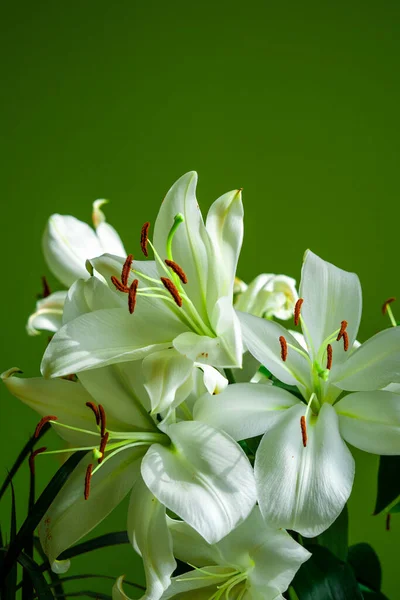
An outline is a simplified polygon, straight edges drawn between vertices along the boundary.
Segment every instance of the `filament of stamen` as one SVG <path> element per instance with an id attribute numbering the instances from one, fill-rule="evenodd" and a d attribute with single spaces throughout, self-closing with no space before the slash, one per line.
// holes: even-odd
<path id="1" fill-rule="evenodd" d="M 393 327 L 397 327 L 397 323 L 392 310 L 390 306 L 390 304 L 396 300 L 396 298 L 395 297 L 391 297 L 383 304 L 382 309 L 382 313 L 385 314 L 387 313 L 389 317 L 391 324 Z"/>
<path id="2" fill-rule="evenodd" d="M 32 451 L 29 457 L 29 466 L 31 474 L 34 475 L 35 473 L 35 465 L 34 461 L 36 456 L 42 453 L 46 452 L 47 448 L 45 447 L 41 447 Z"/>
<path id="3" fill-rule="evenodd" d="M 106 414 L 104 409 L 102 405 L 100 403 L 98 406 L 100 421 L 101 437 L 104 437 L 106 430 Z"/>
<path id="4" fill-rule="evenodd" d="M 58 421 L 50 421 L 52 424 L 58 426 L 63 427 L 70 430 L 80 432 L 88 435 L 92 435 L 98 437 L 99 437 L 99 433 L 72 426 L 62 423 Z"/>
<path id="5" fill-rule="evenodd" d="M 57 416 L 51 415 L 47 415 L 49 416 L 44 416 L 39 422 L 36 427 L 34 434 L 34 438 L 37 439 L 44 425 L 48 422 L 52 422 L 57 421 Z"/>
<path id="6" fill-rule="evenodd" d="M 98 408 L 94 402 L 92 402 L 88 401 L 90 402 L 86 402 L 86 406 L 91 409 L 95 416 L 97 426 L 98 425 L 100 424 L 100 416 Z"/>
<path id="7" fill-rule="evenodd" d="M 89 497 L 90 493 L 90 485 L 92 474 L 93 465 L 89 464 L 86 471 L 85 478 L 84 494 L 84 498 L 86 501 Z"/>
<path id="8" fill-rule="evenodd" d="M 133 259 L 133 255 L 129 254 L 126 259 L 122 269 L 121 276 L 121 281 L 124 286 L 127 286 L 129 276 Z"/>
<path id="9" fill-rule="evenodd" d="M 294 314 L 294 323 L 296 327 L 299 323 L 300 319 L 301 308 L 304 301 L 304 299 L 303 298 L 299 298 L 296 303 L 295 305 Z"/>
<path id="10" fill-rule="evenodd" d="M 128 449 L 134 447 L 141 446 L 150 445 L 149 442 L 143 442 L 139 441 L 141 442 L 133 442 L 128 444 L 124 443 L 121 443 L 119 448 L 116 449 L 112 452 L 103 458 L 102 462 L 95 467 L 92 472 L 92 475 L 94 475 L 109 459 L 113 457 L 120 452 Z"/>
<path id="11" fill-rule="evenodd" d="M 136 299 L 138 284 L 139 283 L 138 279 L 135 279 L 132 283 L 129 288 L 128 297 L 128 307 L 130 314 L 133 314 L 136 304 Z"/>
<path id="12" fill-rule="evenodd" d="M 331 344 L 328 344 L 327 347 L 327 363 L 326 367 L 329 371 L 331 369 L 332 365 L 332 363 L 333 353 Z"/>
<path id="13" fill-rule="evenodd" d="M 306 447 L 307 445 L 307 434 L 306 421 L 305 416 L 301 416 L 300 421 L 302 437 L 303 447 Z"/>
<path id="14" fill-rule="evenodd" d="M 292 349 L 305 358 L 312 367 L 312 362 L 308 353 L 301 349 L 287 342 L 286 341 L 286 345 L 287 347 Z"/>
<path id="15" fill-rule="evenodd" d="M 287 344 L 286 340 L 284 336 L 280 336 L 279 339 L 280 344 L 281 348 L 281 358 L 283 362 L 285 362 L 287 358 L 288 351 Z"/>
<path id="16" fill-rule="evenodd" d="M 148 251 L 147 247 L 148 241 L 148 233 L 150 225 L 150 222 L 146 222 L 142 227 L 141 232 L 141 236 L 140 243 L 142 251 L 145 257 L 148 257 Z"/>
<path id="17" fill-rule="evenodd" d="M 182 299 L 180 295 L 178 290 L 175 285 L 171 280 L 171 279 L 165 277 L 161 277 L 161 280 L 164 286 L 171 295 L 177 305 L 180 307 L 182 306 Z"/>
<path id="18" fill-rule="evenodd" d="M 182 283 L 185 284 L 187 283 L 187 277 L 185 273 L 181 267 L 175 262 L 173 260 L 165 259 L 165 262 L 171 269 L 179 278 Z"/>

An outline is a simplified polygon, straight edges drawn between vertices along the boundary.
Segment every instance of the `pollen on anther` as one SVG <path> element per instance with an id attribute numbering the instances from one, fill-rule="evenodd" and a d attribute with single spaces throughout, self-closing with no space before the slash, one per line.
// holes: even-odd
<path id="1" fill-rule="evenodd" d="M 328 344 L 327 347 L 327 362 L 326 369 L 330 370 L 332 366 L 332 362 L 333 352 L 331 344 Z"/>
<path id="2" fill-rule="evenodd" d="M 170 267 L 173 272 L 177 275 L 183 284 L 187 284 L 187 277 L 185 273 L 181 267 L 174 261 L 167 259 L 165 259 L 165 263 L 166 263 L 168 267 Z"/>
<path id="3" fill-rule="evenodd" d="M 91 409 L 95 416 L 97 426 L 98 425 L 100 424 L 100 415 L 99 410 L 95 403 L 93 402 L 88 401 L 87 403 L 86 401 L 86 406 Z"/>
<path id="4" fill-rule="evenodd" d="M 129 288 L 125 285 L 121 283 L 118 279 L 118 278 L 113 275 L 112 277 L 111 275 L 111 280 L 116 289 L 119 291 L 126 293 L 129 291 Z"/>
<path id="5" fill-rule="evenodd" d="M 170 279 L 165 277 L 161 277 L 161 280 L 164 286 L 169 292 L 173 298 L 176 304 L 180 307 L 182 306 L 182 299 L 178 291 L 178 290 L 174 284 Z"/>
<path id="6" fill-rule="evenodd" d="M 84 497 L 85 501 L 89 498 L 90 492 L 90 486 L 92 474 L 93 465 L 89 464 L 86 471 L 85 478 Z"/>
<path id="7" fill-rule="evenodd" d="M 346 330 L 345 332 L 344 330 L 343 335 L 344 351 L 347 351 L 349 347 L 349 338 Z"/>
<path id="8" fill-rule="evenodd" d="M 105 437 L 104 436 L 106 432 L 106 414 L 104 409 L 102 405 L 100 404 L 99 403 L 98 407 L 100 419 L 100 426 L 101 432 L 100 430 L 101 437 Z"/>
<path id="9" fill-rule="evenodd" d="M 146 222 L 142 227 L 141 232 L 141 236 L 140 243 L 142 251 L 145 257 L 148 257 L 148 251 L 147 247 L 148 241 L 148 233 L 150 225 L 150 222 Z"/>
<path id="10" fill-rule="evenodd" d="M 35 473 L 35 467 L 34 460 L 37 455 L 46 451 L 48 449 L 45 447 L 41 447 L 37 449 L 33 451 L 32 451 L 29 457 L 29 466 L 31 474 L 34 475 Z"/>
<path id="11" fill-rule="evenodd" d="M 304 300 L 303 298 L 299 298 L 296 303 L 295 305 L 294 314 L 294 324 L 297 326 L 299 324 L 301 309 Z"/>
<path id="12" fill-rule="evenodd" d="M 341 341 L 340 340 L 343 336 L 348 324 L 347 321 L 343 320 L 342 322 L 341 320 L 341 325 L 340 330 L 336 339 L 337 341 Z"/>
<path id="13" fill-rule="evenodd" d="M 279 339 L 280 344 L 281 348 L 281 360 L 285 362 L 287 358 L 288 353 L 288 349 L 286 339 L 285 340 L 284 336 L 280 336 Z"/>
<path id="14" fill-rule="evenodd" d="M 103 460 L 104 456 L 105 449 L 108 442 L 109 437 L 109 433 L 108 432 L 102 437 L 99 449 L 99 451 L 101 454 L 100 458 L 98 458 L 98 464 L 101 464 Z"/>
<path id="15" fill-rule="evenodd" d="M 129 288 L 128 297 L 128 307 L 130 314 L 133 314 L 136 304 L 136 299 L 138 283 L 139 283 L 137 279 L 135 279 L 132 283 Z"/>
<path id="16" fill-rule="evenodd" d="M 387 299 L 382 306 L 382 313 L 383 315 L 386 314 L 387 310 L 389 304 L 393 303 L 396 299 L 395 297 L 391 297 Z"/>
<path id="17" fill-rule="evenodd" d="M 307 430 L 305 416 L 301 416 L 300 420 L 302 439 L 303 447 L 306 447 L 307 445 Z"/>
<path id="18" fill-rule="evenodd" d="M 49 415 L 42 418 L 37 425 L 34 433 L 34 437 L 36 440 L 39 436 L 42 429 L 47 422 L 52 421 L 57 421 L 58 417 L 53 415 Z"/>
<path id="19" fill-rule="evenodd" d="M 129 254 L 126 259 L 122 269 L 121 276 L 121 281 L 124 286 L 127 286 L 129 276 L 133 259 L 133 255 Z"/>

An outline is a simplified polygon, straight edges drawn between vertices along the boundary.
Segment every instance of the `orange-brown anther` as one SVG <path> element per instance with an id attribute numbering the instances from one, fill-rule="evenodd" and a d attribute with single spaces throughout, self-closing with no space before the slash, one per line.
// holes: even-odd
<path id="1" fill-rule="evenodd" d="M 343 336 L 348 324 L 347 321 L 343 320 L 341 323 L 341 327 L 337 337 L 337 341 L 341 341 L 340 340 L 342 337 Z"/>
<path id="2" fill-rule="evenodd" d="M 122 269 L 121 276 L 121 281 L 124 286 L 127 286 L 129 276 L 133 259 L 133 255 L 129 254 L 126 259 Z"/>
<path id="3" fill-rule="evenodd" d="M 281 355 L 282 361 L 286 362 L 288 351 L 286 339 L 285 340 L 284 336 L 280 336 L 279 339 L 280 344 L 281 348 Z"/>
<path id="4" fill-rule="evenodd" d="M 51 295 L 51 290 L 47 280 L 46 276 L 42 276 L 41 281 L 42 279 L 42 298 L 45 298 Z"/>
<path id="5" fill-rule="evenodd" d="M 34 434 L 34 438 L 38 438 L 42 429 L 47 422 L 52 421 L 57 421 L 57 416 L 51 415 L 42 418 L 37 425 Z"/>
<path id="6" fill-rule="evenodd" d="M 148 233 L 150 225 L 150 222 L 146 222 L 142 227 L 141 232 L 141 236 L 140 243 L 142 251 L 145 257 L 148 257 L 148 251 L 147 247 L 148 241 Z"/>
<path id="7" fill-rule="evenodd" d="M 106 432 L 106 414 L 104 409 L 102 405 L 100 404 L 99 403 L 98 407 L 100 419 L 100 426 L 101 432 L 100 430 L 101 436 L 103 438 Z"/>
<path id="8" fill-rule="evenodd" d="M 346 330 L 345 332 L 344 330 L 343 335 L 344 350 L 347 351 L 349 347 L 349 338 Z"/>
<path id="9" fill-rule="evenodd" d="M 35 473 L 35 467 L 34 460 L 37 455 L 46 451 L 48 449 L 45 447 L 41 447 L 31 452 L 29 459 L 29 467 L 32 475 L 36 474 Z"/>
<path id="10" fill-rule="evenodd" d="M 382 307 L 382 314 L 386 314 L 388 305 L 394 302 L 397 299 L 394 297 L 389 297 L 385 302 Z"/>
<path id="11" fill-rule="evenodd" d="M 171 260 L 167 259 L 165 259 L 165 263 L 166 263 L 168 267 L 170 267 L 173 272 L 177 275 L 183 284 L 187 284 L 187 277 L 185 273 L 181 267 L 175 262 Z"/>
<path id="12" fill-rule="evenodd" d="M 137 279 L 135 279 L 132 283 L 129 288 L 128 297 L 128 306 L 130 314 L 133 314 L 136 304 L 136 299 L 138 284 L 139 283 Z"/>
<path id="13" fill-rule="evenodd" d="M 176 304 L 180 307 L 182 306 L 182 299 L 178 291 L 178 290 L 174 284 L 170 279 L 165 277 L 161 277 L 161 280 L 164 286 L 169 292 L 173 298 Z"/>
<path id="14" fill-rule="evenodd" d="M 86 401 L 86 406 L 91 409 L 95 416 L 97 426 L 98 425 L 100 424 L 100 414 L 98 408 L 94 402 L 92 402 L 88 401 L 87 403 Z"/>
<path id="15" fill-rule="evenodd" d="M 327 347 L 327 363 L 326 367 L 329 371 L 331 369 L 332 365 L 332 360 L 333 352 L 331 344 L 328 344 Z"/>
<path id="16" fill-rule="evenodd" d="M 113 275 L 112 277 L 111 275 L 111 280 L 114 285 L 118 291 L 120 291 L 126 293 L 129 291 L 129 288 L 125 285 L 121 283 L 118 279 L 118 278 Z"/>
<path id="17" fill-rule="evenodd" d="M 101 455 L 98 459 L 98 464 L 101 464 L 103 460 L 104 456 L 105 449 L 108 442 L 109 437 L 109 433 L 108 432 L 102 437 L 99 450 L 102 456 Z"/>
<path id="18" fill-rule="evenodd" d="M 303 447 L 306 447 L 307 445 L 307 432 L 305 416 L 302 416 L 300 419 L 301 430 L 302 436 Z"/>
<path id="19" fill-rule="evenodd" d="M 296 303 L 295 305 L 294 314 L 294 324 L 297 326 L 299 324 L 301 309 L 304 300 L 303 298 L 299 298 Z"/>
<path id="20" fill-rule="evenodd" d="M 93 465 L 89 464 L 86 471 L 85 478 L 84 497 L 85 501 L 89 498 L 90 492 L 90 486 L 92 474 Z"/>

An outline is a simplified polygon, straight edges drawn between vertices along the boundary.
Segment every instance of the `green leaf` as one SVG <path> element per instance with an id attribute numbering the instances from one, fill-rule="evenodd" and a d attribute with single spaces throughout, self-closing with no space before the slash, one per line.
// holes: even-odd
<path id="1" fill-rule="evenodd" d="M 44 577 L 38 564 L 30 557 L 24 553 L 21 552 L 18 557 L 18 561 L 22 566 L 26 572 L 28 572 L 38 597 L 41 600 L 54 600 L 54 596 L 49 586 Z"/>
<path id="2" fill-rule="evenodd" d="M 82 597 L 93 598 L 97 600 L 112 600 L 112 596 L 98 592 L 86 591 L 80 591 L 78 592 L 72 592 L 65 594 L 65 597 L 77 597 L 81 598 Z M 60 596 L 55 596 L 55 598 L 60 598 Z"/>
<path id="3" fill-rule="evenodd" d="M 328 548 L 336 557 L 345 562 L 347 560 L 348 550 L 348 511 L 346 504 L 341 513 L 334 523 L 325 531 L 317 537 L 317 544 Z"/>
<path id="4" fill-rule="evenodd" d="M 292 585 L 299 599 L 300 600 L 362 600 L 362 595 L 352 570 L 350 566 L 336 558 L 328 549 L 317 545 L 312 545 L 308 548 L 312 553 L 311 557 L 307 562 L 303 564 L 293 580 Z"/>
<path id="5" fill-rule="evenodd" d="M 32 579 L 28 571 L 25 569 L 23 570 L 22 589 L 22 600 L 31 600 L 33 593 L 33 586 Z M 35 471 L 34 467 L 30 463 L 30 470 L 29 468 L 30 476 L 29 492 L 28 507 L 28 515 L 33 508 L 35 500 Z M 33 532 L 27 536 L 26 542 L 24 547 L 24 551 L 27 556 L 33 559 L 34 538 Z"/>
<path id="6" fill-rule="evenodd" d="M 348 561 L 352 568 L 359 583 L 364 585 L 371 590 L 375 592 L 380 591 L 382 578 L 381 566 L 378 556 L 372 547 L 366 543 L 360 543 L 350 547 L 349 550 Z"/>
<path id="7" fill-rule="evenodd" d="M 34 446 L 43 436 L 50 428 L 50 424 L 46 423 L 41 430 L 39 435 L 36 439 L 33 435 L 30 439 L 26 444 L 18 456 L 14 464 L 8 474 L 0 490 L 0 501 L 4 494 L 7 489 L 13 478 L 24 461 L 31 452 Z"/>
<path id="8" fill-rule="evenodd" d="M 395 513 L 399 513 L 400 511 L 400 502 L 398 502 L 398 503 L 391 507 L 390 509 L 390 513 L 394 514 Z"/>
<path id="9" fill-rule="evenodd" d="M 59 560 L 66 560 L 85 553 L 101 548 L 121 544 L 130 543 L 126 531 L 120 531 L 106 534 L 78 544 L 66 550 L 59 556 Z"/>
<path id="10" fill-rule="evenodd" d="M 115 582 L 117 578 L 112 576 L 100 574 L 81 574 L 77 575 L 63 577 L 61 581 L 64 583 L 71 581 L 75 581 L 83 579 L 88 579 L 92 578 L 105 579 L 110 580 Z M 139 584 L 124 579 L 124 585 L 131 586 L 144 591 L 147 589 L 145 587 Z M 54 587 L 54 584 L 51 584 L 50 587 Z"/>
<path id="11" fill-rule="evenodd" d="M 14 541 L 10 545 L 4 561 L 3 568 L 4 573 L 7 574 L 24 547 L 27 537 L 31 535 L 48 509 L 52 502 L 67 480 L 69 476 L 86 453 L 84 450 L 71 455 L 53 477 L 34 505 L 20 529 Z"/>
<path id="12" fill-rule="evenodd" d="M 4 585 L 1 597 L 5 600 L 16 600 L 17 578 L 17 562 L 15 561 L 10 567 L 7 577 L 5 577 L 4 581 Z M 16 533 L 17 524 L 16 519 L 16 508 L 15 493 L 14 486 L 10 480 L 11 486 L 12 505 L 11 508 L 10 533 L 10 545 L 15 539 L 17 534 Z"/>
<path id="13" fill-rule="evenodd" d="M 34 543 L 36 551 L 38 552 L 43 562 L 47 563 L 48 567 L 47 572 L 51 582 L 50 587 L 54 588 L 54 593 L 58 595 L 59 598 L 64 598 L 64 591 L 61 579 L 58 574 L 53 572 L 41 545 L 39 538 L 34 537 Z M 42 567 L 40 567 L 40 570 L 43 571 Z"/>
<path id="14" fill-rule="evenodd" d="M 399 475 L 400 471 L 400 456 L 381 456 L 380 461 L 378 475 L 378 489 L 374 515 L 378 514 L 385 510 L 389 511 L 391 505 L 396 505 L 400 499 L 400 479 Z"/>

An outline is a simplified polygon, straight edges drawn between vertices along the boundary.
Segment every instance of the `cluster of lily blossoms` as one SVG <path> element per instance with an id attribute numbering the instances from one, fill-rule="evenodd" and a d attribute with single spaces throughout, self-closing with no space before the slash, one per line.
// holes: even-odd
<path id="1" fill-rule="evenodd" d="M 333 266 L 308 250 L 304 257 L 299 294 L 294 280 L 283 275 L 261 274 L 248 286 L 235 276 L 243 237 L 243 209 L 240 189 L 227 193 L 213 203 L 204 222 L 195 196 L 197 175 L 190 171 L 173 185 L 162 203 L 152 232 L 149 222 L 142 227 L 140 241 L 144 260 L 135 260 L 126 251 L 116 231 L 106 221 L 100 200 L 93 204 L 94 229 L 70 216 L 52 215 L 42 240 L 47 267 L 67 290 L 51 293 L 47 285 L 26 327 L 31 335 L 46 329 L 54 334 L 42 358 L 42 378 L 20 378 L 18 368 L 9 369 L 1 377 L 11 393 L 42 415 L 36 432 L 48 421 L 67 444 L 67 451 L 83 450 L 87 452 L 43 518 L 38 530 L 42 546 L 55 570 L 65 571 L 69 565 L 57 560 L 60 554 L 88 533 L 130 493 L 126 528 L 133 546 L 143 559 L 147 587 L 142 599 L 274 600 L 282 598 L 297 571 L 311 555 L 286 529 L 311 539 L 327 529 L 342 511 L 352 490 L 355 464 L 346 442 L 364 451 L 382 455 L 400 455 L 400 399 L 389 384 L 400 383 L 400 328 L 386 329 L 360 345 L 356 340 L 361 314 L 361 287 L 357 276 Z M 121 575 L 113 587 L 113 599 L 127 599 Z M 173 576 L 177 558 L 191 566 L 184 574 Z M 253 457 L 245 440 L 262 436 Z M 287 320 L 293 316 L 296 330 L 290 331 L 274 319 Z"/>

